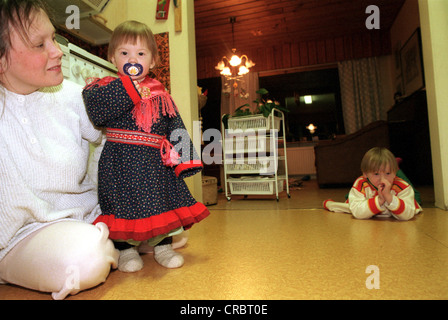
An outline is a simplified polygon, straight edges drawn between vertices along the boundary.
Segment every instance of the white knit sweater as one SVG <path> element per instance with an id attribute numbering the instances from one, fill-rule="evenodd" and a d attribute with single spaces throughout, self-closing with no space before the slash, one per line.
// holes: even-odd
<path id="1" fill-rule="evenodd" d="M 89 142 L 98 143 L 101 139 L 101 132 L 94 128 L 87 116 L 81 94 L 82 87 L 65 80 L 60 86 L 44 89 L 28 95 L 21 95 L 13 93 L 0 86 L 0 260 L 21 240 L 38 229 L 60 220 L 80 220 L 90 223 L 100 214 L 95 185 L 87 174 L 87 165 L 89 154 Z"/>

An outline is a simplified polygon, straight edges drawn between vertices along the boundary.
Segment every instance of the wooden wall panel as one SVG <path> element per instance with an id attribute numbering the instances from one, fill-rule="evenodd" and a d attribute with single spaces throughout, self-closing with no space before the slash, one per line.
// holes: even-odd
<path id="1" fill-rule="evenodd" d="M 336 61 L 335 41 L 334 39 L 327 39 L 325 42 L 325 49 L 326 57 L 326 61 Z"/>
<path id="2" fill-rule="evenodd" d="M 290 45 L 291 61 L 291 67 L 300 65 L 300 55 L 299 44 L 297 43 L 293 43 Z"/>
<path id="3" fill-rule="evenodd" d="M 308 43 L 307 41 L 308 51 L 308 65 L 316 65 L 317 63 L 317 57 L 316 42 L 314 41 L 309 41 Z"/>
<path id="4" fill-rule="evenodd" d="M 268 43 L 261 47 L 253 48 L 245 52 L 239 52 L 239 54 L 245 54 L 256 63 L 252 70 L 257 72 L 278 70 L 298 67 L 313 66 L 341 61 L 357 59 L 391 54 L 391 46 L 389 32 L 373 31 L 368 33 L 367 32 L 339 37 L 317 40 L 284 42 L 282 45 L 277 44 L 270 46 Z M 214 67 L 217 63 L 225 54 L 221 52 L 211 52 L 206 55 L 197 56 L 197 67 L 198 79 L 210 78 L 219 76 L 219 72 Z"/>
<path id="5" fill-rule="evenodd" d="M 304 66 L 309 65 L 309 60 L 308 62 L 309 57 L 309 53 L 308 46 L 307 42 L 301 42 L 299 43 L 299 47 L 300 57 L 299 66 Z"/>
<path id="6" fill-rule="evenodd" d="M 322 64 L 326 63 L 327 59 L 326 50 L 326 45 L 325 40 L 319 40 L 321 41 L 317 41 L 316 46 L 317 44 L 317 62 L 318 64 Z"/>

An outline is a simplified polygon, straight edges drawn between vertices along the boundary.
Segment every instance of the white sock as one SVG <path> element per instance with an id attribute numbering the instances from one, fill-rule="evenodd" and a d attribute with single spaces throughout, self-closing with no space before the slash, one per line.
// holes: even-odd
<path id="1" fill-rule="evenodd" d="M 173 236 L 172 245 L 173 249 L 176 249 L 185 246 L 188 240 L 189 236 L 189 230 L 185 230 L 187 231 L 183 231 L 181 234 Z"/>
<path id="2" fill-rule="evenodd" d="M 157 262 L 161 265 L 167 268 L 177 268 L 181 267 L 184 263 L 184 259 L 182 255 L 178 253 L 173 250 L 171 244 L 166 245 L 155 246 L 154 249 L 154 257 Z"/>
<path id="3" fill-rule="evenodd" d="M 122 250 L 120 250 L 120 254 L 118 264 L 118 269 L 123 272 L 135 272 L 141 270 L 143 267 L 143 261 L 139 255 L 137 247 L 133 247 L 128 249 Z"/>
<path id="4" fill-rule="evenodd" d="M 177 249 L 186 245 L 189 237 L 189 231 L 187 230 L 178 235 L 173 235 L 172 246 L 173 250 Z M 139 253 L 144 254 L 153 254 L 154 252 L 154 248 L 153 246 L 149 246 L 146 241 L 143 241 L 138 248 Z"/>

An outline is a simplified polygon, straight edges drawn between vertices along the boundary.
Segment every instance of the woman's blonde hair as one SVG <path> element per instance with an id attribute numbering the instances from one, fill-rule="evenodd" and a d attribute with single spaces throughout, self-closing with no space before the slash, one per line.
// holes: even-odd
<path id="1" fill-rule="evenodd" d="M 159 57 L 157 44 L 153 33 L 149 27 L 146 24 L 131 20 L 122 23 L 115 28 L 109 43 L 108 52 L 108 58 L 110 61 L 120 44 L 125 43 L 129 43 L 136 44 L 138 40 L 139 40 L 145 43 L 149 49 L 152 54 L 154 61 L 156 67 L 159 62 Z"/>
<path id="2" fill-rule="evenodd" d="M 398 165 L 395 157 L 391 151 L 386 148 L 380 147 L 375 147 L 366 152 L 361 162 L 361 171 L 364 173 L 374 172 L 384 168 L 389 165 L 391 172 L 397 173 L 398 169 Z"/>

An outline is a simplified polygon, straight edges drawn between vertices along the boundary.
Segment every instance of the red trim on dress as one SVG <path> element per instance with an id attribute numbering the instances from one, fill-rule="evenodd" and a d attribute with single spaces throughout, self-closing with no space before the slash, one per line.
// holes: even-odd
<path id="1" fill-rule="evenodd" d="M 106 133 L 106 137 L 108 141 L 127 144 L 144 145 L 160 149 L 164 139 L 165 141 L 166 137 L 160 135 L 137 131 L 123 130 L 121 129 L 107 128 Z"/>
<path id="2" fill-rule="evenodd" d="M 105 223 L 109 229 L 109 238 L 113 240 L 127 240 L 132 239 L 136 241 L 144 241 L 155 237 L 159 235 L 166 234 L 175 229 L 181 227 L 188 230 L 195 223 L 199 222 L 208 216 L 210 212 L 204 204 L 198 202 L 190 207 L 183 207 L 166 212 L 162 214 L 140 219 L 116 219 L 114 215 L 101 215 L 95 220 L 93 224 L 101 222 Z"/>
<path id="3" fill-rule="evenodd" d="M 160 149 L 161 158 L 164 165 L 168 166 L 173 167 L 179 163 L 179 155 L 176 151 L 171 143 L 167 140 L 165 136 L 162 136 L 155 134 L 137 131 L 124 130 L 120 129 L 111 128 L 107 128 L 106 133 L 107 141 L 118 143 L 130 144 L 135 145 L 142 145 Z"/>
<path id="4" fill-rule="evenodd" d="M 131 78 L 127 76 L 120 76 L 121 82 L 122 80 L 123 85 L 134 104 L 134 105 L 139 103 L 141 100 L 142 99 L 139 93 L 135 87 L 133 83 Z"/>
<path id="5" fill-rule="evenodd" d="M 119 73 L 119 78 L 108 76 L 100 79 L 98 78 L 89 78 L 88 80 L 89 84 L 84 88 L 87 89 L 95 85 L 103 86 L 107 85 L 113 81 L 120 79 L 127 93 L 135 105 L 132 114 L 140 130 L 150 133 L 152 125 L 157 122 L 160 116 L 159 111 L 165 116 L 173 117 L 177 116 L 178 109 L 170 95 L 166 90 L 162 83 L 147 76 L 141 81 L 139 83 L 140 90 L 137 90 L 132 80 L 129 76 L 125 76 Z"/>
<path id="6" fill-rule="evenodd" d="M 198 160 L 191 160 L 193 161 L 189 161 L 181 163 L 175 168 L 175 173 L 177 177 L 185 170 L 196 168 L 202 168 L 203 166 L 202 161 Z"/>

